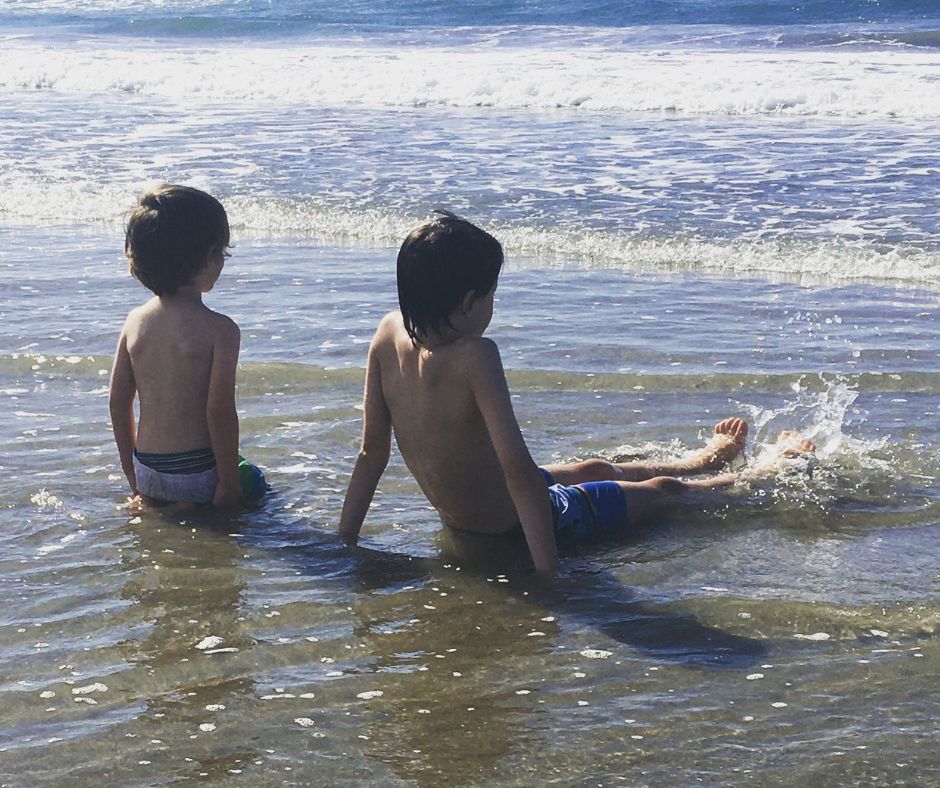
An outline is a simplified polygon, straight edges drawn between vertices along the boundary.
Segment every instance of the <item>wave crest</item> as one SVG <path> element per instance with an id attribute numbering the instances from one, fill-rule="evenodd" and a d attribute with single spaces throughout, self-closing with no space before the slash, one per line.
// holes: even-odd
<path id="1" fill-rule="evenodd" d="M 940 64 L 930 52 L 735 51 L 703 50 L 640 52 L 626 46 L 590 45 L 573 50 L 531 46 L 397 47 L 282 43 L 278 46 L 236 45 L 219 48 L 144 46 L 138 40 L 128 47 L 107 49 L 89 43 L 66 49 L 10 39 L 0 53 L 0 90 L 46 90 L 75 93 L 126 92 L 170 99 L 335 107 L 344 106 L 395 107 L 490 107 L 508 110 L 573 110 L 611 113 L 660 112 L 691 114 L 870 117 L 927 119 L 940 117 Z"/>

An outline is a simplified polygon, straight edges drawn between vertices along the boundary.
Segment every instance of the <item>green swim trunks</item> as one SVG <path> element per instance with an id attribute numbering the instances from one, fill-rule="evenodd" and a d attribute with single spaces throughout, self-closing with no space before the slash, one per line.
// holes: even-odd
<path id="1" fill-rule="evenodd" d="M 241 503 L 246 504 L 256 503 L 270 490 L 263 473 L 258 467 L 246 460 L 243 456 L 239 455 L 238 471 L 240 484 L 242 490 Z"/>

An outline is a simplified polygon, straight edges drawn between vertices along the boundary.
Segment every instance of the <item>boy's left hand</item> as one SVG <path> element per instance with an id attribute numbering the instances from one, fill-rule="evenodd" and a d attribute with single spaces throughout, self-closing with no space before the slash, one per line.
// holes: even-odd
<path id="1" fill-rule="evenodd" d="M 220 508 L 230 508 L 235 506 L 239 503 L 241 492 L 240 487 L 226 487 L 220 484 L 216 488 L 213 499 L 213 506 Z"/>

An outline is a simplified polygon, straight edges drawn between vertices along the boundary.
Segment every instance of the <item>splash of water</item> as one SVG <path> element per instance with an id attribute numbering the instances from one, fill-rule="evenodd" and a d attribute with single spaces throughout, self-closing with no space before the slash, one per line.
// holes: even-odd
<path id="1" fill-rule="evenodd" d="M 859 455 L 868 454 L 874 449 L 883 447 L 883 441 L 877 445 L 860 441 L 845 434 L 843 430 L 847 413 L 857 399 L 859 393 L 856 385 L 840 376 L 828 379 L 820 374 L 821 389 L 810 386 L 804 377 L 791 385 L 795 397 L 777 408 L 763 408 L 749 403 L 737 403 L 743 411 L 749 413 L 752 426 L 752 439 L 759 455 L 773 448 L 781 431 L 797 432 L 802 438 L 812 441 L 816 446 L 816 457 L 823 462 L 840 453 L 846 452 Z"/>

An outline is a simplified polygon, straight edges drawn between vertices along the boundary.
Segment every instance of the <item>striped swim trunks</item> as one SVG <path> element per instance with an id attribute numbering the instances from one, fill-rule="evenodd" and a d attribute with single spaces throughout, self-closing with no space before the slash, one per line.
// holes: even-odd
<path id="1" fill-rule="evenodd" d="M 218 481 L 214 453 L 210 448 L 184 452 L 164 454 L 134 451 L 134 465 L 138 492 L 149 498 L 169 502 L 212 503 Z M 270 489 L 261 470 L 239 455 L 238 472 L 241 489 L 241 503 L 246 504 L 259 501 Z"/>

